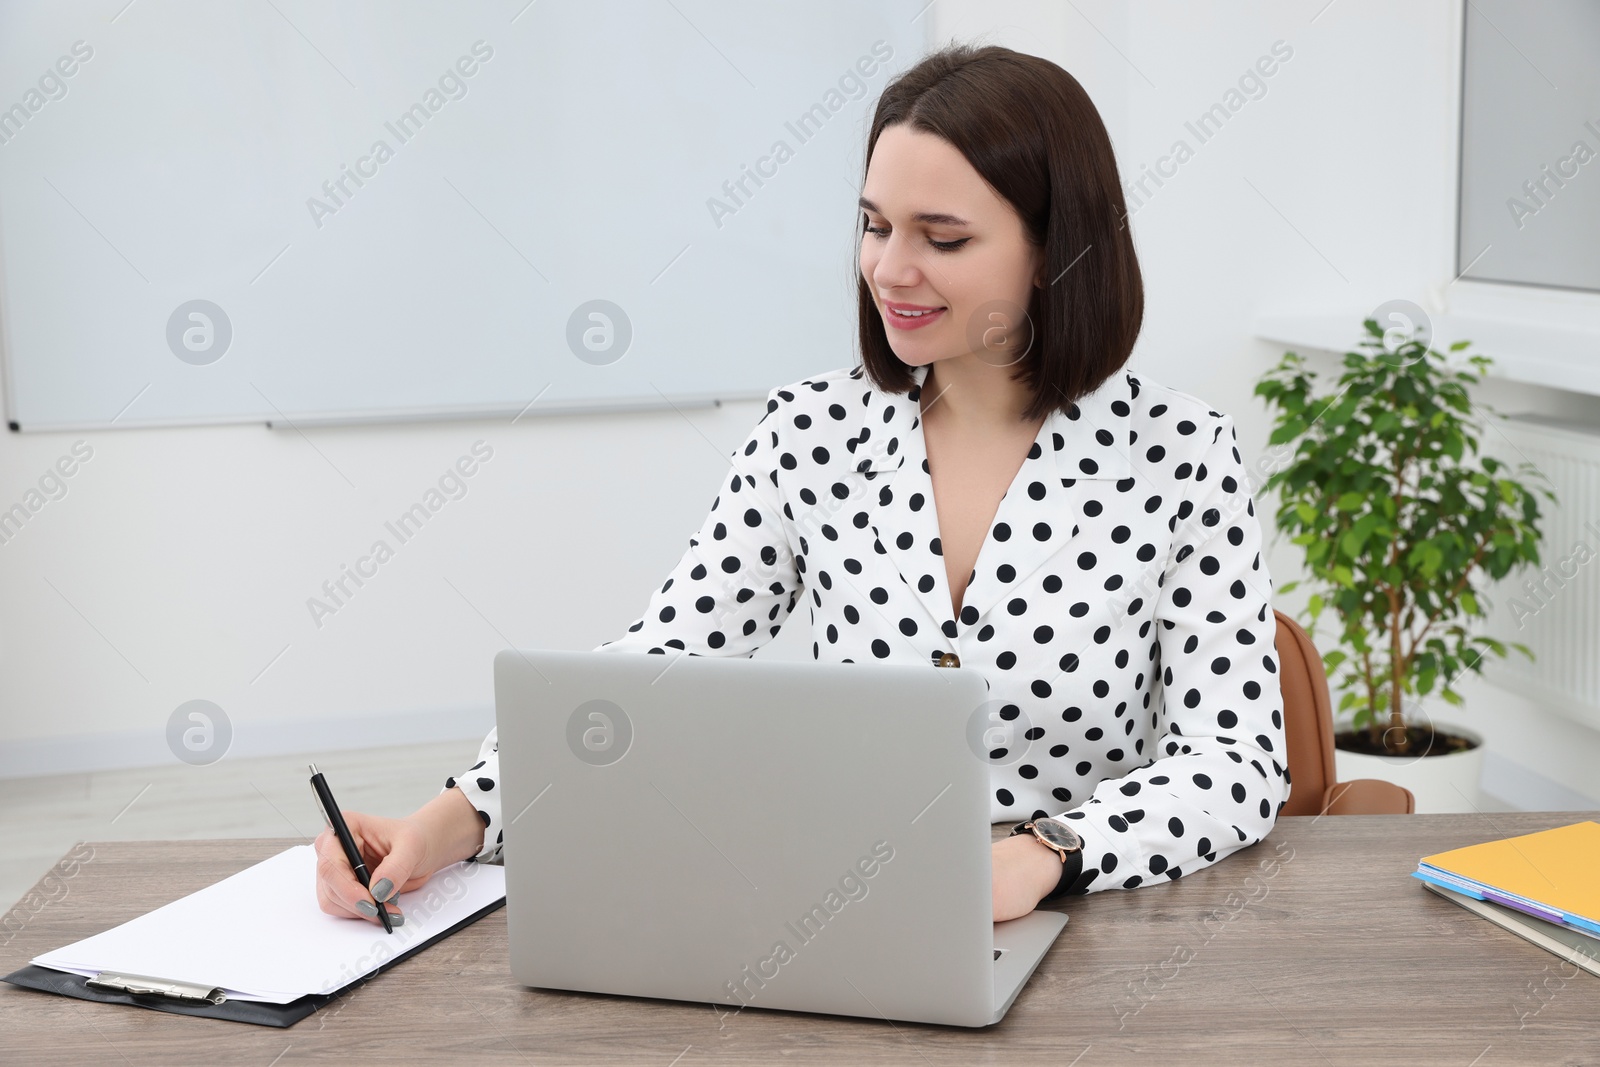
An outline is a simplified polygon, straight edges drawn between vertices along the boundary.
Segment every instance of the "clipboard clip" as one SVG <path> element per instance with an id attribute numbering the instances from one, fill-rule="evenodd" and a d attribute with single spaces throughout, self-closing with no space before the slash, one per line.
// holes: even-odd
<path id="1" fill-rule="evenodd" d="M 206 1002 L 213 1004 L 222 1004 L 228 999 L 220 988 L 196 983 L 170 980 L 145 976 L 107 972 L 103 972 L 85 981 L 86 986 L 99 990 L 141 995 L 158 995 L 180 1000 Z"/>

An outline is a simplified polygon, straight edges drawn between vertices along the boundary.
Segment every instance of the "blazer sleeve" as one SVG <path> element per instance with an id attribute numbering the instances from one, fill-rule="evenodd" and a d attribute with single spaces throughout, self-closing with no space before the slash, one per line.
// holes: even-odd
<path id="1" fill-rule="evenodd" d="M 1213 440 L 1195 469 L 1193 493 L 1180 509 L 1154 612 L 1162 675 L 1164 728 L 1151 763 L 1121 778 L 1103 780 L 1080 808 L 1062 815 L 1085 839 L 1083 870 L 1071 891 L 1078 894 L 1138 886 L 1199 870 L 1267 836 L 1289 794 L 1275 618 L 1270 601 L 1271 579 L 1262 561 L 1262 532 L 1247 485 L 1231 416 L 1223 415 L 1213 429 Z"/>
<path id="2" fill-rule="evenodd" d="M 789 541 L 787 510 L 778 487 L 778 415 L 780 389 L 769 391 L 765 413 L 742 444 L 732 454 L 731 468 L 721 480 L 708 514 L 663 583 L 652 593 L 643 613 L 618 638 L 601 643 L 595 651 L 716 656 L 750 655 L 777 634 L 795 607 L 803 584 L 797 555 Z M 492 730 L 483 742 L 474 766 L 446 781 L 445 790 L 459 786 L 485 825 L 484 847 L 475 858 L 480 862 L 499 862 L 504 830 L 497 787 L 499 779 L 497 732 Z"/>

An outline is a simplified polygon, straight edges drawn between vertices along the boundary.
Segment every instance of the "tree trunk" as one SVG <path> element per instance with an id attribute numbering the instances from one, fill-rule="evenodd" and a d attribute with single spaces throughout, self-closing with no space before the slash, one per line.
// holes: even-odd
<path id="1" fill-rule="evenodd" d="M 1390 662 L 1391 666 L 1389 724 L 1384 736 L 1384 750 L 1391 755 L 1404 755 L 1409 752 L 1410 744 L 1403 712 L 1403 696 L 1402 677 L 1406 667 L 1402 655 L 1400 625 L 1401 606 L 1399 592 L 1391 587 L 1389 594 L 1391 607 L 1390 630 Z"/>

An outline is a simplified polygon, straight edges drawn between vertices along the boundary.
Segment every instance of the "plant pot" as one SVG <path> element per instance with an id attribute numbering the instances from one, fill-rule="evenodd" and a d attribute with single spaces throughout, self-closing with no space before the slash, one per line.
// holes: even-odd
<path id="1" fill-rule="evenodd" d="M 1371 755 L 1335 747 L 1336 776 L 1340 782 L 1363 778 L 1376 778 L 1405 787 L 1414 794 L 1416 813 L 1473 812 L 1481 807 L 1479 787 L 1482 771 L 1484 747 L 1482 735 L 1463 727 L 1437 722 L 1431 724 L 1435 729 L 1466 738 L 1472 746 L 1464 750 L 1440 754 L 1396 756 Z"/>

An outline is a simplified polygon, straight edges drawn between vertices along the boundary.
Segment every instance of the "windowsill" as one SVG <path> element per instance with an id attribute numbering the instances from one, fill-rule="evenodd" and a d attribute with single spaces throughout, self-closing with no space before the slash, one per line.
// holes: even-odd
<path id="1" fill-rule="evenodd" d="M 1493 357 L 1489 376 L 1600 396 L 1600 316 L 1594 317 L 1592 326 L 1577 322 L 1534 321 L 1508 315 L 1480 312 L 1431 314 L 1434 350 L 1447 353 L 1449 345 L 1462 339 L 1473 342 L 1461 355 L 1482 354 Z M 1355 351 L 1366 334 L 1361 324 L 1362 312 L 1347 314 L 1284 314 L 1258 315 L 1252 332 L 1261 339 L 1295 347 L 1338 353 Z"/>

